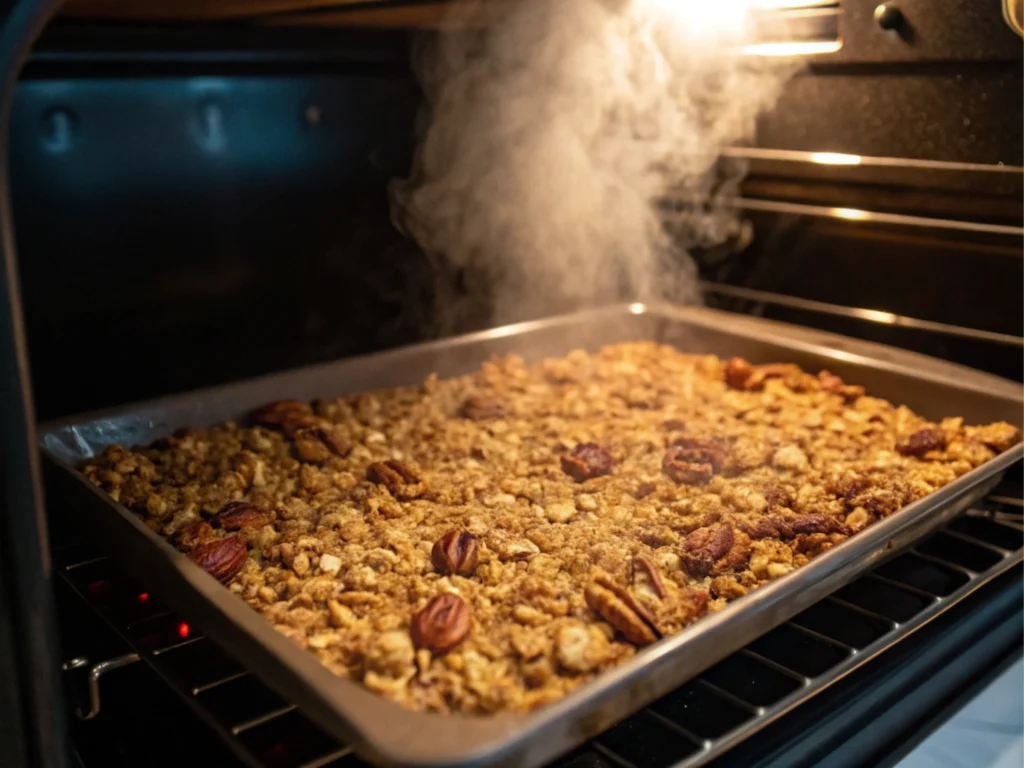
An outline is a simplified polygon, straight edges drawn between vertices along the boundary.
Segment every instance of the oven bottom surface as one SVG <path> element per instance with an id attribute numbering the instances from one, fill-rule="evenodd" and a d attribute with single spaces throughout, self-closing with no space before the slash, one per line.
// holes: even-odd
<path id="1" fill-rule="evenodd" d="M 1018 465 L 1009 474 L 1010 482 L 932 536 L 766 634 L 659 701 L 556 762 L 559 768 L 656 768 L 693 765 L 780 766 L 816 765 L 824 756 L 840 766 L 892 764 L 1008 661 L 1020 655 L 1023 534 Z M 323 734 L 302 712 L 275 694 L 144 588 L 119 574 L 115 566 L 88 541 L 76 538 L 69 520 L 52 527 L 69 537 L 55 546 L 58 597 L 70 699 L 87 721 L 73 716 L 76 753 L 82 766 L 180 765 L 183 761 L 272 768 L 364 765 L 350 749 Z M 89 671 L 97 682 L 90 694 Z"/>

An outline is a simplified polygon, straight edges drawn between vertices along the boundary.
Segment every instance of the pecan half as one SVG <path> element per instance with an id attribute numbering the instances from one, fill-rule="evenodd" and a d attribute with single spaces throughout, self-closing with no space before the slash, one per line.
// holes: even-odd
<path id="1" fill-rule="evenodd" d="M 415 646 L 421 649 L 426 649 L 436 654 L 444 654 L 459 644 L 469 634 L 471 623 L 470 609 L 460 597 L 450 593 L 445 593 L 435 597 L 420 611 L 413 616 L 410 628 L 410 635 Z"/>
<path id="2" fill-rule="evenodd" d="M 742 528 L 747 535 L 752 539 L 756 540 L 772 538 L 770 539 L 777 539 L 792 538 L 793 533 L 787 522 L 778 516 L 769 516 L 758 519 L 756 523 L 752 525 L 744 525 Z"/>
<path id="3" fill-rule="evenodd" d="M 225 504 L 217 514 L 212 517 L 210 521 L 212 525 L 228 530 L 237 530 L 247 527 L 260 528 L 272 522 L 272 516 L 269 512 L 246 501 L 234 501 Z"/>
<path id="4" fill-rule="evenodd" d="M 587 604 L 590 608 L 619 632 L 628 641 L 636 645 L 645 645 L 655 642 L 661 635 L 654 618 L 650 613 L 635 597 L 604 574 L 597 574 L 586 587 L 584 595 Z"/>
<path id="5" fill-rule="evenodd" d="M 727 362 L 724 369 L 724 373 L 726 382 L 729 386 L 735 389 L 744 389 L 746 383 L 754 372 L 753 366 L 745 360 L 738 357 L 734 357 Z"/>
<path id="6" fill-rule="evenodd" d="M 713 475 L 721 471 L 726 459 L 726 449 L 718 442 L 684 438 L 677 441 L 667 449 L 662 465 L 664 473 L 677 483 L 694 484 L 702 484 L 708 482 Z"/>
<path id="7" fill-rule="evenodd" d="M 826 370 L 821 370 L 818 375 L 818 379 L 822 390 L 842 397 L 849 403 L 865 394 L 865 387 L 857 385 L 847 385 L 842 378 Z"/>
<path id="8" fill-rule="evenodd" d="M 337 427 L 321 427 L 316 430 L 317 437 L 336 455 L 343 458 L 347 456 L 352 450 L 352 446 L 342 435 Z"/>
<path id="9" fill-rule="evenodd" d="M 574 448 L 570 454 L 561 457 L 561 466 L 564 472 L 580 482 L 593 478 L 610 474 L 613 466 L 613 459 L 610 453 L 604 448 L 594 443 L 581 443 Z"/>
<path id="10" fill-rule="evenodd" d="M 416 471 L 401 461 L 392 459 L 382 462 L 377 462 L 368 466 L 366 474 L 367 479 L 374 483 L 384 486 L 397 500 L 410 500 L 421 496 L 426 490 L 425 482 Z"/>
<path id="11" fill-rule="evenodd" d="M 227 537 L 199 545 L 189 555 L 190 559 L 219 581 L 226 583 L 238 573 L 245 563 L 248 556 L 248 548 L 239 535 L 232 535 Z"/>
<path id="12" fill-rule="evenodd" d="M 459 408 L 459 416 L 476 421 L 483 421 L 503 418 L 506 414 L 506 408 L 504 402 L 494 396 L 474 395 L 467 398 Z"/>
<path id="13" fill-rule="evenodd" d="M 638 593 L 654 599 L 660 600 L 664 599 L 667 593 L 658 568 L 645 556 L 634 556 L 630 563 L 630 579 L 634 590 Z"/>
<path id="14" fill-rule="evenodd" d="M 310 412 L 300 411 L 295 411 L 289 413 L 285 418 L 281 425 L 281 429 L 288 437 L 293 438 L 302 430 L 310 430 L 315 428 L 320 424 L 322 420 Z"/>
<path id="15" fill-rule="evenodd" d="M 465 531 L 458 531 L 452 530 L 441 537 L 433 546 L 431 553 L 431 561 L 435 569 L 441 574 L 456 574 L 464 576 L 471 576 L 475 569 L 478 561 L 478 543 L 476 537 Z"/>
<path id="16" fill-rule="evenodd" d="M 308 429 L 301 429 L 294 436 L 295 451 L 300 459 L 307 462 L 320 463 L 327 461 L 332 455 L 331 451 L 319 438 L 314 430 Z"/>
<path id="17" fill-rule="evenodd" d="M 294 418 L 302 414 L 311 414 L 309 406 L 294 400 L 282 400 L 268 403 L 253 410 L 250 414 L 250 419 L 255 423 L 267 427 L 281 427 L 289 417 Z"/>
<path id="18" fill-rule="evenodd" d="M 806 514 L 795 517 L 788 522 L 793 535 L 800 535 L 822 533 L 828 534 L 835 533 L 849 534 L 849 530 L 843 522 L 833 517 L 823 514 Z"/>
<path id="19" fill-rule="evenodd" d="M 294 436 L 296 452 L 302 460 L 312 462 L 321 463 L 326 461 L 333 456 L 345 457 L 351 450 L 351 446 L 341 438 L 336 428 L 325 427 L 301 428 Z"/>
<path id="20" fill-rule="evenodd" d="M 689 575 L 698 580 L 708 575 L 717 561 L 729 553 L 734 541 L 734 533 L 731 527 L 727 525 L 720 525 L 713 528 L 701 528 L 690 533 L 684 545 L 684 552 L 681 556 L 682 565 Z"/>
<path id="21" fill-rule="evenodd" d="M 933 427 L 918 430 L 896 444 L 896 449 L 900 454 L 919 458 L 932 451 L 944 450 L 948 442 L 945 432 L 938 428 Z"/>

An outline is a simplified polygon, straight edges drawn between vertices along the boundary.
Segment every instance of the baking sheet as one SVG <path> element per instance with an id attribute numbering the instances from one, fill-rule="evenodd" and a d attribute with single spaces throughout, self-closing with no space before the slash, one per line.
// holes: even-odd
<path id="1" fill-rule="evenodd" d="M 538 765 L 578 744 L 663 695 L 942 524 L 989 491 L 1023 451 L 1020 445 L 847 541 L 789 575 L 746 596 L 682 631 L 638 652 L 634 658 L 559 701 L 534 713 L 473 717 L 411 712 L 331 673 L 135 517 L 85 480 L 73 467 L 113 443 L 144 444 L 184 426 L 205 426 L 242 416 L 259 404 L 285 398 L 310 399 L 418 383 L 433 371 L 444 377 L 468 373 L 493 354 L 518 353 L 531 360 L 627 340 L 652 339 L 689 351 L 742 356 L 753 362 L 792 361 L 811 371 L 827 368 L 878 396 L 907 405 L 930 419 L 959 414 L 972 424 L 1005 420 L 1020 426 L 1023 398 L 1018 384 L 916 354 L 812 330 L 705 309 L 632 304 L 567 315 L 328 364 L 69 419 L 40 427 L 49 498 L 75 504 L 102 545 L 135 577 L 151 586 L 171 605 L 339 739 L 355 745 L 364 756 L 381 764 L 412 766 Z"/>

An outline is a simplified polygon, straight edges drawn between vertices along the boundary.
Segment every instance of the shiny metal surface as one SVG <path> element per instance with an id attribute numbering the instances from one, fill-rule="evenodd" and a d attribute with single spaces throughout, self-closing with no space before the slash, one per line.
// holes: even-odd
<path id="1" fill-rule="evenodd" d="M 1024 348 L 1024 337 L 920 319 L 872 309 L 844 306 L 765 291 L 703 280 L 700 287 L 704 292 L 761 302 L 781 305 L 804 310 L 842 316 L 874 323 L 904 327 L 956 336 L 968 339 Z"/>
<path id="2" fill-rule="evenodd" d="M 95 718 L 101 712 L 100 679 L 107 673 L 123 667 L 131 665 L 139 661 L 141 657 L 137 653 L 131 652 L 93 665 L 88 676 L 89 704 L 88 709 L 76 709 L 76 715 L 80 720 L 87 721 Z"/>
<path id="3" fill-rule="evenodd" d="M 978 222 L 915 216 L 868 210 L 856 208 L 820 206 L 771 200 L 762 200 L 747 198 L 737 198 L 730 203 L 743 210 L 761 211 L 859 221 L 925 228 L 944 229 L 1019 237 L 1024 236 L 1024 227 L 993 224 Z"/>
<path id="4" fill-rule="evenodd" d="M 973 422 L 1005 419 L 1020 423 L 1022 399 L 1018 384 L 915 354 L 821 332 L 704 309 L 633 304 L 526 323 L 156 401 L 45 426 L 41 431 L 52 491 L 74 501 L 116 558 L 210 635 L 333 734 L 378 763 L 415 766 L 537 765 L 573 747 L 647 704 L 933 530 L 990 490 L 1004 469 L 1022 455 L 1019 446 L 842 544 L 803 568 L 650 647 L 559 702 L 532 714 L 472 718 L 407 712 L 346 680 L 338 679 L 138 520 L 84 480 L 72 466 L 112 442 L 145 443 L 184 424 L 206 425 L 244 413 L 257 404 L 285 396 L 309 398 L 412 383 L 435 371 L 444 376 L 465 373 L 493 354 L 516 352 L 530 358 L 631 339 L 653 339 L 691 351 L 744 356 L 754 361 L 790 360 L 810 369 L 826 367 L 884 397 L 908 404 L 930 418 L 956 412 Z"/>

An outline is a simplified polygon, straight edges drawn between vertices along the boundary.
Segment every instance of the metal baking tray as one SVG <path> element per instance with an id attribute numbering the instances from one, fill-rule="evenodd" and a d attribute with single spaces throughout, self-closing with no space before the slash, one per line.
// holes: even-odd
<path id="1" fill-rule="evenodd" d="M 631 304 L 531 322 L 279 374 L 70 419 L 40 427 L 49 498 L 74 505 L 109 551 L 133 576 L 153 586 L 167 602 L 330 732 L 373 762 L 399 766 L 541 765 L 650 703 L 939 526 L 986 494 L 1023 452 L 1019 445 L 836 547 L 800 569 L 731 603 L 728 607 L 651 646 L 561 700 L 532 713 L 472 717 L 411 712 L 329 672 L 317 659 L 274 630 L 263 618 L 78 473 L 74 467 L 112 443 L 145 444 L 185 425 L 204 426 L 241 416 L 257 405 L 282 398 L 310 399 L 418 383 L 433 371 L 444 377 L 467 373 L 495 354 L 517 353 L 530 360 L 630 340 L 655 340 L 691 352 L 745 357 L 753 362 L 787 361 L 813 371 L 826 368 L 896 403 L 903 403 L 930 419 L 959 414 L 971 424 L 1005 420 L 1020 426 L 1024 399 L 1018 384 L 913 353 L 812 330 L 707 309 Z"/>

